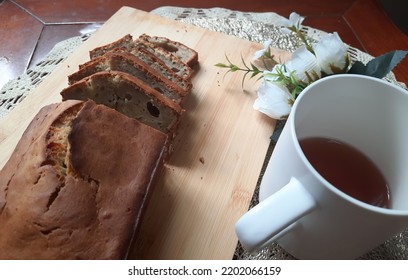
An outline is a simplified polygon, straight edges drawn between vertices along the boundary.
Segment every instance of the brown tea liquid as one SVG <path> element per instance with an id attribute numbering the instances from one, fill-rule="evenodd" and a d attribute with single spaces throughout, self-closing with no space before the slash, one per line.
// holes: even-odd
<path id="1" fill-rule="evenodd" d="M 304 139 L 299 141 L 302 149 L 308 160 L 321 175 L 330 183 L 343 192 L 363 202 L 385 208 L 389 208 L 389 188 L 385 179 L 380 170 L 376 167 L 372 161 L 359 151 L 351 146 L 337 140 L 326 138 L 313 137 Z"/>

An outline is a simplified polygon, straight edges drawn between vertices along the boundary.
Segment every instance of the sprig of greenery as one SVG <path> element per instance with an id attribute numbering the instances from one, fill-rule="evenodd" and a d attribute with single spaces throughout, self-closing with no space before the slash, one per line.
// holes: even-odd
<path id="1" fill-rule="evenodd" d="M 281 67 L 276 67 L 276 72 L 274 73 L 271 72 L 264 75 L 264 78 L 268 79 L 268 77 L 271 77 L 273 81 L 282 85 L 287 88 L 290 93 L 294 99 L 306 88 L 308 84 L 296 78 L 295 74 L 295 70 L 288 74 L 290 75 L 285 75 L 284 70 L 283 72 L 284 66 L 283 64 Z"/>
<path id="2" fill-rule="evenodd" d="M 226 54 L 225 56 L 228 63 L 229 64 L 222 63 L 218 63 L 214 65 L 217 67 L 230 69 L 225 73 L 225 75 L 230 72 L 235 72 L 240 71 L 244 72 L 244 75 L 242 81 L 242 88 L 244 85 L 244 83 L 248 75 L 250 75 L 249 79 L 251 79 L 263 73 L 263 70 L 261 70 L 252 63 L 251 62 L 249 67 L 247 63 L 245 63 L 245 62 L 242 56 L 241 55 L 241 59 L 243 66 L 244 67 L 240 67 L 235 64 L 233 64 L 230 60 Z M 258 80 L 262 78 L 262 76 L 261 76 L 257 78 L 259 79 Z M 269 53 L 269 57 L 272 58 L 272 57 Z"/>
<path id="3" fill-rule="evenodd" d="M 297 26 L 292 26 L 290 27 L 284 27 L 286 28 L 295 34 L 304 44 L 307 50 L 313 54 L 315 54 L 313 48 L 307 39 L 306 35 L 301 31 L 300 26 L 296 27 Z"/>

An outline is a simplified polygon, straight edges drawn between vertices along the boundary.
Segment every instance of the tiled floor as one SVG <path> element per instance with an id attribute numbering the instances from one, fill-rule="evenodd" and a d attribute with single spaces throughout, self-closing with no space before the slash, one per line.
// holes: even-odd
<path id="1" fill-rule="evenodd" d="M 121 7 L 126 5 L 147 11 L 163 6 L 174 6 L 204 8 L 221 7 L 236 10 L 256 12 L 265 12 L 272 11 L 287 17 L 293 10 L 306 17 L 304 24 L 322 30 L 330 32 L 337 31 L 345 42 L 375 56 L 396 49 L 408 49 L 408 36 L 401 31 L 391 20 L 381 4 L 376 0 L 269 0 L 247 1 L 225 0 L 184 0 L 174 1 L 156 0 L 152 1 L 110 0 L 92 0 L 88 1 L 70 0 L 51 1 L 39 0 L 0 0 L 0 88 L 4 85 L 7 81 L 21 75 L 27 68 L 41 60 L 50 50 L 54 44 L 67 38 L 85 33 L 97 28 L 111 16 Z M 404 61 L 394 72 L 399 80 L 408 84 L 408 62 Z M 404 5 L 403 1 L 393 1 Z"/>

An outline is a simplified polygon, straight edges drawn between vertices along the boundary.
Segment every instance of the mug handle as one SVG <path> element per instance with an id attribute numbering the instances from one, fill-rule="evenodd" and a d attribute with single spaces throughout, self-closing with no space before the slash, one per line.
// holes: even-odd
<path id="1" fill-rule="evenodd" d="M 302 217 L 314 210 L 317 204 L 314 198 L 298 180 L 292 177 L 287 185 L 261 202 L 246 213 L 238 220 L 235 226 L 236 233 L 243 247 L 249 251 L 254 251 L 262 248 L 271 243 L 286 233 L 285 229 Z"/>

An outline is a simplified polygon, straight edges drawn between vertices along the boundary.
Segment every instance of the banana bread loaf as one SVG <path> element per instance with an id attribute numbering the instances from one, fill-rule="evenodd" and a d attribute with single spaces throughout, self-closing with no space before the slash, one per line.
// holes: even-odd
<path id="1" fill-rule="evenodd" d="M 163 148 L 167 135 L 102 105 L 97 105 L 92 101 L 66 101 L 61 103 L 45 106 L 36 116 L 26 130 L 11 157 L 0 173 L 0 259 L 122 259 L 126 257 L 133 236 L 138 227 L 154 175 L 160 170 Z"/>

